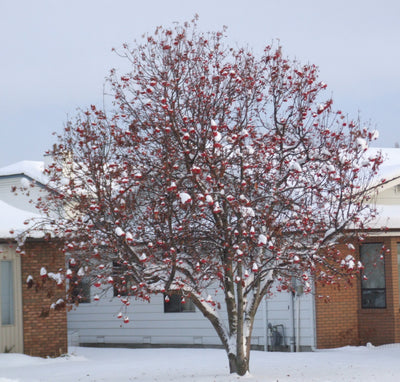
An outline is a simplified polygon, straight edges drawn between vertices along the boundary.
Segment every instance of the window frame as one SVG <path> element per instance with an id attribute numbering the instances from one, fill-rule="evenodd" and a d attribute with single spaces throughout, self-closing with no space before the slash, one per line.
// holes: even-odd
<path id="1" fill-rule="evenodd" d="M 113 288 L 113 297 L 124 297 L 131 296 L 131 290 L 132 282 L 129 277 L 127 278 L 124 273 L 123 265 L 119 259 L 114 259 L 112 262 L 112 276 L 114 281 Z"/>
<path id="2" fill-rule="evenodd" d="M 383 242 L 362 243 L 359 248 L 360 259 L 364 269 L 361 272 L 361 309 L 387 309 L 387 298 L 386 275 L 385 265 L 384 244 Z M 377 258 L 373 262 L 371 268 L 371 259 L 365 259 L 366 256 L 370 256 L 373 254 L 367 252 L 363 253 L 363 248 L 367 248 L 367 246 L 376 246 L 376 249 L 370 249 L 374 251 Z M 370 281 L 383 282 L 383 286 L 373 287 L 365 286 L 372 282 Z M 375 277 L 372 281 L 369 277 L 371 274 L 379 276 L 377 280 Z M 378 261 L 382 262 L 379 267 L 377 267 Z M 374 296 L 372 301 L 370 296 Z M 381 274 L 377 274 L 380 270 Z M 379 302 L 381 300 L 384 302 Z"/>
<path id="3" fill-rule="evenodd" d="M 86 304 L 91 303 L 91 280 L 90 276 L 86 275 L 79 277 L 77 274 L 78 271 L 82 266 L 80 261 L 74 259 L 75 262 L 72 265 L 69 259 L 68 264 L 68 268 L 73 271 L 73 277 L 69 281 L 69 287 L 68 289 L 71 300 L 75 303 L 76 302 L 80 304 Z"/>

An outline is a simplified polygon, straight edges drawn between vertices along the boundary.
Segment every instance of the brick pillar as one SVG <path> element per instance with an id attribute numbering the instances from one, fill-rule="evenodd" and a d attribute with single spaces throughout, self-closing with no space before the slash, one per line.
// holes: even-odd
<path id="1" fill-rule="evenodd" d="M 392 342 L 399 343 L 400 341 L 400 296 L 399 277 L 398 254 L 397 244 L 400 243 L 400 236 L 396 236 L 391 238 L 390 242 L 390 246 L 391 260 L 390 259 L 391 267 L 391 276 L 392 298 L 393 311 L 394 327 L 394 341 Z"/>
<path id="2" fill-rule="evenodd" d="M 21 257 L 21 267 L 23 310 L 24 352 L 26 354 L 36 356 L 57 356 L 67 352 L 67 320 L 66 309 L 50 309 L 51 304 L 56 302 L 60 298 L 65 299 L 65 286 L 54 288 L 55 283 L 51 280 L 42 280 L 40 277 L 40 271 L 41 267 L 45 267 L 48 272 L 57 273 L 61 268 L 65 269 L 65 259 L 63 254 L 57 250 L 55 246 L 46 241 L 33 241 L 25 243 L 25 250 L 26 254 Z M 28 288 L 26 281 L 29 275 L 33 276 L 34 284 L 32 288 Z"/>

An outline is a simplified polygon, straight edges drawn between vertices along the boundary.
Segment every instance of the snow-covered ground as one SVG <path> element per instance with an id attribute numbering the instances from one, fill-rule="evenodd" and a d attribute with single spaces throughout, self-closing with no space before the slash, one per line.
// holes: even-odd
<path id="1" fill-rule="evenodd" d="M 400 344 L 375 347 L 350 347 L 306 353 L 270 353 L 253 351 L 251 355 L 251 374 L 243 377 L 229 375 L 226 356 L 223 350 L 211 349 L 125 349 L 71 348 L 69 355 L 54 359 L 42 359 L 19 354 L 0 354 L 0 382 L 31 382 L 44 381 L 48 382 L 103 381 L 123 382 L 127 381 L 150 382 L 172 381 L 177 382 L 210 382 L 214 381 L 275 382 L 289 381 L 293 382 L 308 381 L 340 382 L 357 381 L 367 382 L 378 381 L 387 382 L 400 380 Z"/>

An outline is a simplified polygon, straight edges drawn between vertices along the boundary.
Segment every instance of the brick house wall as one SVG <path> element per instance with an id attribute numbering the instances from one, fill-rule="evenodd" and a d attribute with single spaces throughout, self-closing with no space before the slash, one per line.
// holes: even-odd
<path id="1" fill-rule="evenodd" d="M 316 322 L 317 348 L 330 348 L 351 345 L 364 345 L 368 342 L 377 345 L 400 342 L 400 310 L 399 279 L 397 249 L 397 243 L 400 243 L 400 236 L 370 236 L 364 243 L 381 243 L 391 251 L 385 254 L 386 308 L 362 309 L 361 300 L 361 279 L 353 279 L 350 286 L 341 287 L 322 285 L 316 285 Z M 356 245 L 356 255 L 359 255 L 359 245 Z"/>
<path id="2" fill-rule="evenodd" d="M 346 287 L 339 288 L 331 286 L 316 286 L 316 297 L 315 301 L 316 315 L 316 328 L 317 348 L 331 348 L 349 345 L 359 345 L 358 312 L 358 297 L 360 292 L 357 281 Z"/>
<path id="3" fill-rule="evenodd" d="M 48 272 L 57 273 L 60 268 L 65 268 L 65 259 L 63 254 L 58 251 L 56 247 L 48 242 L 40 241 L 30 241 L 25 244 L 25 250 L 26 254 L 22 256 L 21 261 L 22 294 L 23 312 L 24 352 L 26 354 L 36 356 L 58 356 L 67 352 L 67 318 L 66 309 L 50 309 L 51 304 L 55 302 L 60 298 L 65 299 L 65 285 L 59 288 L 54 288 L 54 282 L 51 280 L 41 280 L 40 275 L 40 271 L 41 267 L 45 267 Z M 34 279 L 34 284 L 32 288 L 28 288 L 26 281 L 29 275 L 32 275 Z"/>

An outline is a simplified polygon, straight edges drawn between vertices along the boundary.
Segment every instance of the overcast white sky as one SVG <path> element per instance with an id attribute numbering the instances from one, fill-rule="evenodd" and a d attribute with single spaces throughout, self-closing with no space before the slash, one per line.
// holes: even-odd
<path id="1" fill-rule="evenodd" d="M 314 63 L 320 67 L 320 79 L 328 84 L 328 96 L 332 94 L 336 106 L 355 118 L 360 111 L 363 121 L 370 121 L 381 133 L 377 144 L 383 147 L 391 147 L 400 140 L 400 0 L 337 0 L 333 1 L 295 0 L 153 0 L 149 1 L 121 0 L 0 0 L 0 167 L 23 159 L 40 160 L 43 154 L 56 141 L 51 132 L 61 132 L 66 119 L 75 114 L 78 107 L 85 107 L 94 103 L 101 105 L 104 79 L 111 68 L 123 68 L 125 63 L 110 50 L 152 31 L 156 25 L 170 25 L 175 21 L 189 21 L 196 12 L 200 15 L 200 28 L 205 31 L 220 29 L 222 25 L 227 25 L 229 38 L 240 45 L 247 44 L 257 52 L 274 39 L 279 39 L 287 55 L 305 62 Z"/>

